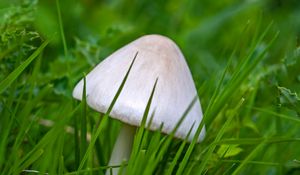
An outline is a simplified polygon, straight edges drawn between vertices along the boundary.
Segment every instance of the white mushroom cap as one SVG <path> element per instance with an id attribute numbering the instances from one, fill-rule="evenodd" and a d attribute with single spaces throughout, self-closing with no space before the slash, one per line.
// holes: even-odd
<path id="1" fill-rule="evenodd" d="M 138 126 L 142 123 L 143 114 L 151 93 L 154 83 L 158 77 L 158 80 L 149 112 L 150 115 L 155 111 L 152 123 L 149 129 L 156 130 L 163 124 L 162 132 L 167 134 L 172 131 L 193 99 L 197 94 L 191 74 L 184 57 L 177 45 L 173 41 L 166 37 L 158 35 L 146 35 L 132 42 L 121 48 L 112 54 L 95 67 L 86 77 L 86 84 L 87 104 L 95 110 L 104 113 L 106 112 L 116 93 L 136 53 L 139 52 L 130 72 L 127 80 L 110 114 L 114 118 L 131 125 Z M 202 118 L 202 112 L 199 99 L 197 100 L 176 132 L 174 137 L 184 139 L 193 125 L 194 126 L 188 140 L 191 141 Z M 73 94 L 74 98 L 81 100 L 83 89 L 83 79 L 74 88 Z M 205 136 L 205 129 L 202 129 L 198 142 Z M 147 122 L 151 119 L 149 114 Z"/>

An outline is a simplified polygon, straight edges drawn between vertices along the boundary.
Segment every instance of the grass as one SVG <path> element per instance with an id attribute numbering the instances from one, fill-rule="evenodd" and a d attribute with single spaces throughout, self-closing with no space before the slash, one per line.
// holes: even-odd
<path id="1" fill-rule="evenodd" d="M 88 1 L 0 1 L 0 3 L 0 174 L 104 174 L 109 167 L 107 163 L 121 125 L 119 121 L 110 118 L 109 114 L 130 72 L 130 67 L 111 105 L 106 114 L 100 114 L 88 107 L 85 98 L 80 102 L 73 99 L 71 95 L 74 85 L 98 63 L 118 48 L 144 34 L 157 33 L 168 36 L 178 43 L 185 56 L 192 73 L 198 92 L 204 114 L 204 121 L 198 127 L 198 135 L 205 123 L 207 134 L 201 143 L 196 142 L 196 135 L 192 142 L 175 139 L 172 135 L 164 135 L 157 131 L 146 130 L 146 117 L 154 117 L 149 112 L 151 97 L 145 110 L 142 126 L 136 132 L 130 160 L 117 166 L 125 168 L 128 174 L 287 174 L 300 174 L 300 129 L 299 124 L 300 88 L 299 19 L 300 15 L 299 11 L 300 3 L 296 1 L 279 2 L 272 0 L 241 2 L 231 0 L 222 2 L 200 1 L 162 1 L 152 2 L 144 0 L 130 2 L 125 0 L 108 2 Z M 152 95 L 156 92 L 154 84 Z"/>

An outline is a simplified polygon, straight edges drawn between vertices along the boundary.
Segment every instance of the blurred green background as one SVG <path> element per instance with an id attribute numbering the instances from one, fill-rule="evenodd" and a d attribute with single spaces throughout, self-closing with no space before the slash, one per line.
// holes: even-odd
<path id="1" fill-rule="evenodd" d="M 256 35 L 262 33 L 265 27 L 272 23 L 272 30 L 269 34 L 271 38 L 275 32 L 280 31 L 279 37 L 265 61 L 264 66 L 270 66 L 275 63 L 290 62 L 286 55 L 293 54 L 299 43 L 300 3 L 296 0 L 266 0 L 262 1 L 248 0 L 243 1 L 227 0 L 218 2 L 206 0 L 199 1 L 193 0 L 138 1 L 115 0 L 107 1 L 85 0 L 77 1 L 65 0 L 60 2 L 61 14 L 67 49 L 67 57 L 65 54 L 59 26 L 56 1 L 7 1 L 0 1 L 1 14 L 2 52 L 13 47 L 27 45 L 23 50 L 23 58 L 30 53 L 31 49 L 37 46 L 38 40 L 50 39 L 51 43 L 46 49 L 42 63 L 44 73 L 55 74 L 57 79 L 61 78 L 74 84 L 82 76 L 82 72 L 86 72 L 108 55 L 125 44 L 143 35 L 153 33 L 165 35 L 174 40 L 181 48 L 188 62 L 195 80 L 199 84 L 211 80 L 220 75 L 227 63 L 231 54 L 236 49 L 240 55 L 248 51 L 249 41 Z M 283 86 L 297 86 L 292 82 L 285 80 L 279 83 Z M 9 32 L 17 32 L 18 36 L 14 36 L 13 41 L 6 41 L 13 34 Z M 72 69 L 67 71 L 64 67 L 65 62 L 71 65 Z M 241 59 L 237 55 L 232 66 Z M 207 93 L 214 89 L 206 89 Z M 31 39 L 38 36 L 42 38 Z M 69 91 L 64 93 L 69 95 Z"/>
<path id="2" fill-rule="evenodd" d="M 72 83 L 76 82 L 83 72 L 88 72 L 89 69 L 111 53 L 125 44 L 143 35 L 153 33 L 165 35 L 174 40 L 180 47 L 185 55 L 196 81 L 200 86 L 202 82 L 213 79 L 223 70 L 233 51 L 238 49 L 240 53 L 245 52 L 252 37 L 263 31 L 265 27 L 272 23 L 272 30 L 269 34 L 271 38 L 278 30 L 279 36 L 264 64 L 266 66 L 281 62 L 285 59 L 287 54 L 291 54 L 299 44 L 300 4 L 298 0 L 289 0 L 285 1 L 275 0 L 254 1 L 256 0 L 240 1 L 228 0 L 220 2 L 188 0 L 173 1 L 169 0 L 163 1 L 120 1 L 116 0 L 108 1 L 97 1 L 87 0 L 77 1 L 65 0 L 60 2 L 62 20 L 67 46 L 68 56 L 64 58 L 64 49 L 60 32 L 56 5 L 55 1 L 4 1 L 0 2 L 2 24 L 22 30 L 23 35 L 28 35 L 34 31 L 43 39 L 51 39 L 51 46 L 47 47 L 45 57 L 42 62 L 45 72 L 56 74 L 60 79 L 70 73 Z M 66 71 L 58 62 L 68 62 L 76 67 L 71 70 Z M 2 33 L 10 32 L 8 28 L 2 27 Z M 284 80 L 281 85 L 286 85 Z M 21 37 L 32 37 L 30 36 L 20 36 Z M 233 61 L 238 61 L 238 57 Z M 19 20 L 18 15 L 22 16 Z"/>
<path id="3" fill-rule="evenodd" d="M 226 86 L 237 68 L 244 60 L 254 42 L 253 39 L 262 35 L 267 27 L 271 26 L 265 37 L 257 46 L 257 53 L 264 48 L 273 37 L 279 32 L 278 36 L 262 60 L 247 78 L 232 95 L 224 105 L 235 106 L 241 97 L 245 98 L 247 106 L 258 107 L 278 113 L 282 113 L 299 119 L 300 104 L 298 95 L 300 91 L 300 0 L 225 0 L 221 1 L 201 0 L 158 0 L 154 1 L 144 0 L 72 0 L 61 0 L 58 7 L 57 1 L 51 0 L 0 0 L 0 81 L 4 79 L 32 53 L 44 40 L 50 40 L 50 44 L 45 49 L 41 56 L 18 77 L 17 81 L 0 95 L 0 115 L 5 116 L 14 106 L 15 102 L 8 103 L 10 98 L 18 99 L 26 104 L 26 100 L 31 100 L 43 93 L 39 100 L 33 102 L 37 105 L 28 110 L 28 115 L 38 115 L 51 120 L 58 120 L 72 108 L 73 103 L 71 93 L 75 84 L 98 63 L 117 49 L 143 35 L 155 33 L 168 36 L 178 44 L 186 58 L 197 87 L 204 113 L 205 112 L 216 89 L 226 67 L 229 69 L 221 86 Z M 300 129 L 291 122 L 286 123 L 271 117 L 260 118 L 258 114 L 246 108 L 241 109 L 241 114 L 228 130 L 227 136 L 250 137 L 263 137 L 269 135 L 279 136 L 300 137 Z M 300 159 L 299 143 L 287 143 L 278 148 L 272 148 L 259 158 L 259 160 L 280 162 L 284 167 L 278 168 L 262 166 L 254 170 L 250 168 L 246 169 L 244 173 L 278 174 L 299 173 L 300 165 L 293 161 Z M 30 130 L 32 134 L 32 143 L 36 143 L 49 129 L 34 125 Z M 212 133 L 217 133 L 218 128 L 222 126 L 224 118 L 215 116 L 207 120 L 207 126 L 211 127 Z M 70 170 L 74 169 L 72 156 L 67 156 L 66 165 Z M 249 148 L 245 146 L 245 151 L 237 156 L 242 159 L 246 156 Z M 215 135 L 213 134 L 207 137 L 207 143 L 213 139 Z M 23 151 L 30 150 L 30 145 L 25 144 Z M 16 135 L 13 131 L 9 139 L 14 140 Z M 21 108 L 16 114 L 24 112 Z M 215 169 L 212 173 L 221 173 Z M 17 130 L 18 123 L 13 128 Z M 2 132 L 6 128 L 1 126 Z M 5 159 L 3 155 L 0 163 Z M 66 152 L 71 155 L 73 151 Z M 60 22 L 58 11 L 61 15 Z M 4 122 L 3 117 L 0 122 Z M 9 150 L 9 146 L 4 150 Z"/>

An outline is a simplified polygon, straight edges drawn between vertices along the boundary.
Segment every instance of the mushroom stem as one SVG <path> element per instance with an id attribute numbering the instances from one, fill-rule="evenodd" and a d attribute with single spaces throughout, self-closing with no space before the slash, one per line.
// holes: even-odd
<path id="1" fill-rule="evenodd" d="M 110 159 L 108 165 L 111 166 L 121 165 L 124 160 L 129 160 L 130 155 L 131 153 L 134 136 L 136 128 L 136 127 L 129 125 L 124 123 L 121 128 L 120 132 L 115 143 Z M 117 175 L 120 168 L 112 168 L 112 175 Z M 107 169 L 106 174 L 106 175 L 110 175 L 110 169 Z"/>

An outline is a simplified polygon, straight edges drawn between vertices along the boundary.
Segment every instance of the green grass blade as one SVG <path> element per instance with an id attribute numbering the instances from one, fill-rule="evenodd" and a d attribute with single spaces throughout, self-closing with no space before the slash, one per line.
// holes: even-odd
<path id="1" fill-rule="evenodd" d="M 259 52 L 259 54 L 255 56 L 255 52 L 256 47 L 253 47 L 253 48 L 249 55 L 247 55 L 246 59 L 244 62 L 235 72 L 229 83 L 225 86 L 223 91 L 222 91 L 221 95 L 216 98 L 216 103 L 215 103 L 211 106 L 210 113 L 206 113 L 207 117 L 206 118 L 206 122 L 210 123 L 224 106 L 229 98 L 238 87 L 242 84 L 257 65 L 264 57 L 266 53 L 269 49 L 279 34 L 277 33 L 263 50 Z M 257 43 L 258 45 L 262 40 L 263 38 L 269 30 L 271 26 L 269 26 L 262 35 Z M 249 60 L 254 59 L 253 62 Z M 253 58 L 254 55 L 255 57 Z"/>
<path id="2" fill-rule="evenodd" d="M 216 142 L 220 141 L 225 132 L 227 128 L 230 124 L 232 120 L 236 115 L 236 113 L 243 103 L 244 101 L 244 99 L 243 98 L 234 110 L 233 110 L 231 114 L 227 119 L 223 126 L 217 134 L 216 138 L 215 138 L 214 142 Z M 216 147 L 217 146 L 211 146 L 208 150 L 204 157 L 203 156 L 202 162 L 201 162 L 199 167 L 197 168 L 197 172 L 199 172 L 199 174 L 203 173 L 205 169 L 205 167 L 209 160 L 212 155 L 213 152 Z"/>
<path id="3" fill-rule="evenodd" d="M 9 174 L 18 174 L 24 169 L 25 165 L 28 165 L 31 159 L 32 155 L 33 155 L 37 154 L 38 150 L 44 149 L 47 145 L 61 134 L 61 132 L 64 132 L 64 127 L 74 114 L 80 107 L 81 106 L 77 106 L 75 109 L 66 116 L 57 122 L 50 131 L 48 131 L 38 143 L 32 148 L 30 152 L 29 152 L 21 159 L 20 159 L 14 164 L 15 166 L 11 169 Z"/>
<path id="4" fill-rule="evenodd" d="M 33 147 L 35 144 L 32 140 L 30 135 L 27 134 L 27 131 L 33 126 L 34 120 L 30 120 L 29 114 L 30 116 L 30 111 L 36 106 L 37 102 L 45 96 L 52 88 L 52 87 L 53 86 L 49 85 L 45 87 L 44 87 L 37 96 L 28 102 L 23 108 L 22 114 L 19 115 L 22 117 L 17 118 L 14 113 L 12 116 L 12 120 L 16 123 L 19 128 L 19 131 L 12 146 L 11 145 L 11 150 L 12 154 L 17 153 L 24 140 L 29 140 Z M 12 165 L 16 166 L 18 165 L 13 163 L 16 162 L 19 160 L 18 156 L 12 156 L 6 161 L 10 163 L 8 164 L 14 164 Z M 24 123 L 27 123 L 27 125 L 22 124 Z M 35 113 L 38 114 L 38 112 Z"/>
<path id="5" fill-rule="evenodd" d="M 226 68 L 225 68 L 223 73 L 222 74 L 220 81 L 218 83 L 217 87 L 214 92 L 211 98 L 207 108 L 203 116 L 203 120 L 205 121 L 206 119 L 207 113 L 210 113 L 211 109 L 214 103 L 215 105 L 216 101 L 216 100 L 218 96 L 221 91 L 222 85 L 224 81 L 224 79 L 228 71 L 233 58 L 235 52 L 234 51 L 230 57 L 229 62 L 227 64 Z"/>
<path id="6" fill-rule="evenodd" d="M 144 146 L 147 139 L 147 135 L 148 133 L 149 132 L 145 131 L 146 123 L 149 112 L 154 94 L 158 80 L 158 78 L 157 78 L 154 84 L 149 98 L 146 106 L 144 112 L 140 128 L 139 128 L 135 137 L 134 140 L 132 151 L 129 162 L 128 163 L 128 174 L 138 173 L 141 166 L 139 166 L 142 161 L 142 159 L 146 157 L 145 154 L 145 153 L 142 149 L 141 151 L 143 144 Z M 152 114 L 151 119 L 149 125 L 150 126 L 153 116 Z"/>
<path id="7" fill-rule="evenodd" d="M 182 116 L 175 126 L 172 131 L 163 142 L 157 154 L 152 154 L 149 161 L 152 162 L 149 166 L 145 167 L 148 169 L 145 169 L 146 173 L 150 174 L 152 174 L 155 169 L 155 168 L 161 160 L 163 156 L 166 152 L 173 139 L 176 132 L 180 125 L 184 120 L 189 112 L 192 108 L 198 99 L 196 95 L 194 98 L 188 106 L 186 110 L 184 112 Z M 198 132 L 198 137 L 200 133 L 201 132 Z M 147 170 L 150 172 L 150 173 L 147 172 Z M 198 140 L 198 138 L 196 135 L 195 138 L 196 136 Z M 197 133 L 196 134 L 197 136 Z"/>
<path id="8" fill-rule="evenodd" d="M 198 140 L 198 138 L 204 126 L 204 118 L 200 123 L 197 129 L 194 137 L 190 145 L 189 146 L 187 151 L 183 158 L 182 162 L 180 164 L 177 172 L 175 173 L 179 175 L 180 174 L 183 172 L 187 164 L 189 159 L 196 144 Z"/>
<path id="9" fill-rule="evenodd" d="M 79 131 L 79 124 L 80 126 L 79 121 L 80 121 L 79 119 L 79 115 L 77 115 L 75 116 L 74 117 L 73 123 L 74 127 L 74 144 L 75 142 L 74 149 L 75 165 L 76 168 L 78 168 L 80 163 L 80 146 Z"/>
<path id="10" fill-rule="evenodd" d="M 235 175 L 240 174 L 241 170 L 246 166 L 244 165 L 247 165 L 250 160 L 252 160 L 265 145 L 265 143 L 263 142 L 258 145 L 256 147 L 246 158 L 246 159 L 242 161 L 242 162 L 235 170 L 232 174 L 233 175 Z"/>
<path id="11" fill-rule="evenodd" d="M 280 163 L 272 162 L 255 161 L 254 161 L 248 161 L 244 163 L 249 164 L 262 165 L 267 166 L 280 166 Z M 227 160 L 220 160 L 220 162 L 229 163 L 241 163 L 245 161 L 243 160 L 229 160 L 225 159 Z"/>
<path id="12" fill-rule="evenodd" d="M 292 122 L 294 122 L 294 124 L 300 124 L 300 119 L 296 118 L 283 114 L 277 113 L 267 109 L 255 107 L 253 107 L 251 108 L 257 111 L 272 115 L 273 116 L 279 117 L 279 118 L 288 120 Z"/>
<path id="13" fill-rule="evenodd" d="M 102 122 L 104 122 L 108 120 L 108 117 L 113 108 L 113 107 L 117 100 L 124 86 L 129 75 L 131 69 L 133 65 L 138 54 L 138 52 L 137 52 L 134 57 L 129 67 L 127 72 L 122 81 L 122 82 L 119 87 L 116 94 L 113 99 L 107 111 L 103 117 Z M 88 157 L 92 151 L 95 143 L 102 130 L 102 127 L 99 126 L 96 130 L 96 131 L 92 136 L 92 138 L 86 152 L 83 157 L 79 166 L 78 171 L 82 170 L 83 167 L 88 158 Z"/>
<path id="14" fill-rule="evenodd" d="M 26 162 L 19 167 L 19 169 L 12 173 L 16 174 L 20 174 L 18 173 L 22 171 L 25 169 L 31 165 L 31 164 L 39 159 L 44 152 L 44 150 L 42 149 L 38 149 L 40 150 L 35 151 L 29 158 Z"/>
<path id="15" fill-rule="evenodd" d="M 206 110 L 204 114 L 204 116 L 203 120 L 206 121 L 206 116 L 208 116 L 207 113 L 208 115 L 211 111 L 211 107 L 217 102 L 216 99 L 220 93 L 222 89 L 222 86 L 224 82 L 225 77 L 228 72 L 230 68 L 230 66 L 238 49 L 239 46 L 240 48 L 242 37 L 239 42 L 236 44 L 235 48 L 231 54 L 224 70 L 222 73 L 220 80 L 217 85 L 217 88 L 215 89 L 213 94 L 210 100 Z M 243 30 L 243 34 L 246 34 L 247 29 L 249 28 L 249 24 L 247 24 Z"/>
<path id="16" fill-rule="evenodd" d="M 264 141 L 265 143 L 272 144 L 278 143 L 291 142 L 300 142 L 300 138 L 281 137 L 280 137 L 276 137 L 272 138 L 249 138 L 231 139 L 224 139 L 217 141 L 219 142 L 215 142 L 211 145 L 231 144 L 236 145 L 234 144 L 247 145 L 256 145 Z"/>
<path id="17" fill-rule="evenodd" d="M 158 79 L 156 79 L 156 80 L 153 87 L 149 98 L 145 109 L 144 112 L 143 117 L 140 128 L 139 129 L 136 135 L 135 139 L 135 143 L 134 143 L 132 155 L 133 159 L 137 156 L 137 152 L 135 151 L 139 151 L 141 147 L 142 141 L 143 143 L 143 138 L 145 130 L 146 123 L 148 114 L 151 106 L 151 104 L 155 90 L 157 83 Z"/>
<path id="18" fill-rule="evenodd" d="M 7 78 L 6 78 L 0 82 L 0 94 L 8 87 L 9 87 L 11 83 L 15 81 L 18 77 L 33 60 L 40 54 L 47 45 L 50 42 L 46 41 L 30 56 L 30 57 L 26 59 L 23 63 L 7 76 Z"/>
<path id="19" fill-rule="evenodd" d="M 177 163 L 177 162 L 182 154 L 185 147 L 187 143 L 187 139 L 188 139 L 191 132 L 194 126 L 194 124 L 189 131 L 188 134 L 186 138 L 181 144 L 174 158 L 171 163 L 170 167 L 168 169 L 165 174 L 167 175 L 171 175 Z"/>
<path id="20" fill-rule="evenodd" d="M 84 85 L 83 89 L 81 105 L 82 107 L 81 111 L 82 111 L 80 123 L 81 127 L 80 138 L 80 158 L 82 159 L 84 155 L 86 152 L 88 143 L 87 142 L 87 111 L 86 94 L 86 79 L 84 76 Z"/>
<path id="21" fill-rule="evenodd" d="M 56 0 L 56 4 L 58 17 L 60 32 L 62 39 L 62 41 L 64 49 L 65 56 L 67 56 L 68 52 L 67 45 L 65 37 L 63 25 L 61 13 L 61 9 L 60 7 L 59 0 Z"/>

